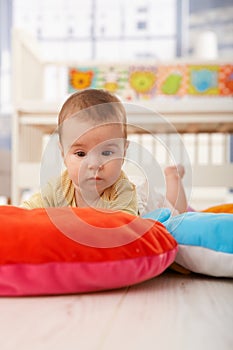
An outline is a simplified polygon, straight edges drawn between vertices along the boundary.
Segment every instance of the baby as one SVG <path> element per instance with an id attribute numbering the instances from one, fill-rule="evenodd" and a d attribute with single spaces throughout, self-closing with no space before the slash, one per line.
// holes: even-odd
<path id="1" fill-rule="evenodd" d="M 119 99 L 107 91 L 95 89 L 88 89 L 73 94 L 68 98 L 62 107 L 58 119 L 59 145 L 66 169 L 57 179 L 48 182 L 46 186 L 39 192 L 35 194 L 28 200 L 23 202 L 21 207 L 30 209 L 42 207 L 59 207 L 63 206 L 104 208 L 114 210 L 120 210 L 135 215 L 140 215 L 140 198 L 137 194 L 136 187 L 122 170 L 124 159 L 129 142 L 127 140 L 127 121 L 125 108 Z M 186 211 L 187 203 L 182 181 L 184 170 L 183 166 L 165 168 L 166 188 L 166 198 L 162 197 L 150 207 L 151 211 L 159 207 L 168 207 L 176 214 Z"/>

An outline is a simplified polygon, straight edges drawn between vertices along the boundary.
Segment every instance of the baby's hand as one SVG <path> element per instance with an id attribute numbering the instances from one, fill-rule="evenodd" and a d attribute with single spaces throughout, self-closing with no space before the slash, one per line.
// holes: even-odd
<path id="1" fill-rule="evenodd" d="M 170 176 L 172 175 L 177 176 L 177 175 L 182 179 L 185 173 L 185 169 L 183 165 L 179 164 L 176 166 L 170 166 L 166 167 L 164 171 L 165 175 L 166 176 Z"/>

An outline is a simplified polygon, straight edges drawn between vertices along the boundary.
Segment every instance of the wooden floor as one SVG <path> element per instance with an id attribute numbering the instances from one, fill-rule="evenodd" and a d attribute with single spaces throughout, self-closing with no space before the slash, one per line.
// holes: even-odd
<path id="1" fill-rule="evenodd" d="M 48 297 L 0 298 L 0 350 L 101 350 L 141 350 L 145 349 L 172 350 L 233 350 L 233 280 L 229 279 L 211 278 L 194 275 L 185 276 L 175 272 L 169 271 L 156 278 L 136 286 L 125 288 L 120 290 L 88 294 Z"/>

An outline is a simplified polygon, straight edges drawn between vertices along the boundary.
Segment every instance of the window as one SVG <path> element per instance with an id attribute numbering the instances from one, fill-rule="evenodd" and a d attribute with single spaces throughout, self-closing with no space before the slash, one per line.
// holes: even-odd
<path id="1" fill-rule="evenodd" d="M 34 34 L 40 41 L 47 58 L 66 60 L 77 56 L 80 61 L 90 59 L 115 61 L 133 59 L 164 59 L 176 57 L 178 36 L 177 27 L 177 5 L 181 1 L 173 0 L 163 0 L 159 1 L 147 0 L 132 0 L 127 2 L 123 0 L 88 0 L 84 1 L 64 0 L 48 0 L 44 2 L 37 0 L 13 0 L 13 26 L 24 28 Z"/>

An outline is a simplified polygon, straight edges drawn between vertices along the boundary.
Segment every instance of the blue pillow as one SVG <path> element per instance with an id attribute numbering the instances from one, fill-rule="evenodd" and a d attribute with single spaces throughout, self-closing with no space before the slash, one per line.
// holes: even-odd
<path id="1" fill-rule="evenodd" d="M 163 223 L 169 219 L 171 215 L 171 210 L 168 208 L 160 208 L 141 216 L 144 218 L 148 219 L 152 219 L 160 222 Z"/>
<path id="2" fill-rule="evenodd" d="M 172 217 L 169 217 L 163 224 L 176 240 L 180 246 L 175 261 L 182 266 L 194 272 L 221 277 L 233 277 L 233 214 L 213 213 L 189 212 Z"/>

